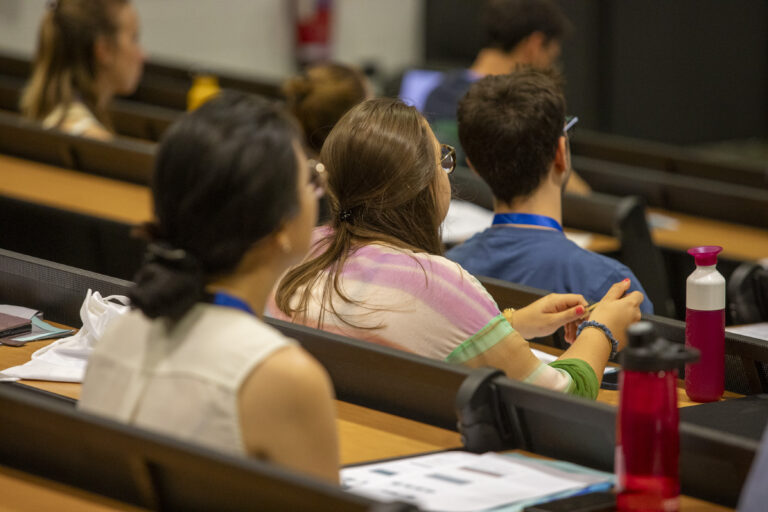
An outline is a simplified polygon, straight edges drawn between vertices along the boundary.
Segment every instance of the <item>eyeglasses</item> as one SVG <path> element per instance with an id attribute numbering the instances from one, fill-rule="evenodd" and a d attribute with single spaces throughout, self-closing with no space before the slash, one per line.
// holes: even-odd
<path id="1" fill-rule="evenodd" d="M 449 145 L 445 144 L 441 144 L 441 160 L 440 162 L 441 166 L 446 173 L 450 175 L 455 169 L 456 165 L 456 153 L 455 148 Z"/>
<path id="2" fill-rule="evenodd" d="M 568 135 L 573 132 L 575 125 L 578 123 L 579 119 L 577 116 L 567 116 L 565 121 L 564 132 L 567 136 Z"/>
<path id="3" fill-rule="evenodd" d="M 319 198 L 324 195 L 326 182 L 326 170 L 324 164 L 314 159 L 308 159 L 307 163 L 309 170 L 309 184 L 313 187 L 316 197 Z"/>

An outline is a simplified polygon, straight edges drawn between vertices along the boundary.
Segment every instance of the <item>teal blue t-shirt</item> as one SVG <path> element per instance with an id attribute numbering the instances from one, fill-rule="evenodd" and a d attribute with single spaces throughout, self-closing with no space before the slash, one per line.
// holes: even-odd
<path id="1" fill-rule="evenodd" d="M 445 256 L 458 263 L 473 275 L 491 277 L 559 293 L 580 293 L 590 302 L 599 301 L 612 284 L 627 278 L 631 279 L 630 292 L 637 290 L 647 296 L 640 307 L 642 313 L 653 314 L 653 306 L 637 278 L 628 267 L 613 259 L 581 248 L 566 238 L 564 234 L 558 231 L 505 226 L 495 226 L 477 234 L 462 244 L 448 251 Z"/>

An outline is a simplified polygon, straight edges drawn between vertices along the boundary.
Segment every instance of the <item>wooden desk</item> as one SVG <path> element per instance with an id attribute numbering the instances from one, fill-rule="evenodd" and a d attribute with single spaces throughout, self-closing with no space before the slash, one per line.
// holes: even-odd
<path id="1" fill-rule="evenodd" d="M 151 219 L 152 213 L 150 192 L 147 187 L 20 159 L 0 154 L 0 194 L 29 201 L 128 223 L 139 223 Z"/>
<path id="2" fill-rule="evenodd" d="M 352 464 L 372 460 L 402 456 L 460 447 L 462 444 L 458 433 L 345 402 L 337 401 L 337 425 L 340 443 L 340 460 L 343 465 Z M 48 340 L 32 342 L 20 347 L 0 345 L 0 371 L 5 368 L 25 363 L 30 359 L 33 352 L 46 345 Z M 22 380 L 21 383 L 77 400 L 80 396 L 81 384 L 30 380 Z"/>
<path id="3" fill-rule="evenodd" d="M 343 465 L 460 447 L 461 443 L 458 433 L 356 405 L 337 401 L 337 425 L 340 443 L 340 460 Z M 118 510 L 137 510 L 114 501 L 71 487 L 6 468 L 0 467 L 0 496 L 11 494 L 15 497 L 6 509 L 5 502 L 0 503 L 0 512 L 11 510 L 29 512 L 50 509 L 66 511 L 85 510 L 89 511 Z M 46 341 L 28 343 L 23 347 L 0 346 L 0 370 L 29 360 L 31 353 L 43 346 Z M 20 381 L 25 384 L 76 399 L 80 392 L 81 384 L 38 381 Z M 681 511 L 721 512 L 731 509 L 681 495 Z M 616 392 L 605 392 L 598 400 L 611 403 Z"/>
<path id="4" fill-rule="evenodd" d="M 43 511 L 76 512 L 135 511 L 144 510 L 87 491 L 5 467 L 0 466 L 0 512 L 39 512 Z"/>
<path id="5" fill-rule="evenodd" d="M 685 251 L 691 247 L 702 245 L 719 245 L 723 247 L 722 257 L 743 261 L 755 261 L 768 257 L 768 231 L 759 228 L 735 224 L 652 208 L 648 211 L 673 218 L 677 221 L 678 225 L 676 229 L 652 229 L 652 236 L 658 246 Z"/>
<path id="6" fill-rule="evenodd" d="M 131 223 L 140 223 L 152 217 L 151 196 L 147 187 L 64 169 L 0 154 L 0 194 L 111 219 Z M 653 239 L 659 246 L 678 250 L 685 250 L 692 246 L 717 244 L 724 247 L 723 256 L 738 260 L 755 261 L 768 256 L 768 231 L 762 229 L 681 214 L 658 209 L 648 210 L 673 218 L 679 222 L 677 229 L 653 229 Z M 599 252 L 610 252 L 618 249 L 618 242 L 611 237 L 593 234 L 589 249 Z"/>

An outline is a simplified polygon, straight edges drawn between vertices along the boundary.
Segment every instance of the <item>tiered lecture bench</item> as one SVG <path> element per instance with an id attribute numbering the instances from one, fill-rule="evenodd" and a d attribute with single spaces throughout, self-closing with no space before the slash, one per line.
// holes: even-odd
<path id="1" fill-rule="evenodd" d="M 124 222 L 139 223 L 150 219 L 152 213 L 150 193 L 147 187 L 91 175 L 7 156 L 0 154 L 0 194 Z M 723 245 L 723 257 L 745 261 L 757 261 L 768 257 L 768 230 L 650 208 L 650 212 L 661 214 L 674 220 L 677 225 L 672 229 L 660 227 L 652 230 L 654 241 L 661 247 L 677 250 L 684 250 L 697 245 Z M 618 247 L 615 238 L 593 234 L 589 248 L 598 252 L 608 252 Z"/>
<path id="2" fill-rule="evenodd" d="M 361 406 L 337 400 L 337 423 L 340 445 L 340 462 L 345 465 L 462 447 L 462 442 L 458 433 Z M 43 510 L 74 511 L 141 510 L 134 507 L 79 489 L 0 466 L 0 511 L 38 511 Z M 30 342 L 22 347 L 0 346 L 0 370 L 29 361 L 32 353 L 51 341 Z M 74 399 L 79 397 L 81 385 L 76 383 L 23 380 L 22 384 Z M 732 509 L 682 495 L 681 500 L 681 511 L 719 512 Z M 615 405 L 618 401 L 618 391 L 601 390 L 597 401 Z M 687 399 L 683 390 L 679 389 L 680 407 L 696 405 Z M 551 352 L 555 350 L 550 347 L 536 346 Z M 725 398 L 737 395 L 727 394 Z"/>
<path id="3" fill-rule="evenodd" d="M 6 156 L 0 155 L 0 194 L 129 223 L 137 223 L 151 219 L 151 198 L 147 187 L 63 169 Z M 461 441 L 458 433 L 360 406 L 339 401 L 337 422 L 340 438 L 341 464 L 349 464 L 460 447 Z M 132 510 L 128 506 L 100 496 L 3 467 L 0 471 L 0 510 L 41 510 L 47 508 L 62 510 Z M 718 243 L 724 247 L 724 254 L 735 259 L 758 260 L 768 256 L 768 231 L 661 211 L 678 222 L 677 229 L 654 229 L 654 238 L 659 245 L 681 250 L 694 245 Z M 33 351 L 43 346 L 38 342 L 19 348 L 0 345 L 0 369 L 26 362 Z M 57 394 L 76 399 L 80 390 L 80 384 L 27 381 L 23 383 Z M 684 496 L 681 510 L 729 510 L 723 507 Z M 591 247 L 595 250 L 611 250 L 617 243 L 609 237 L 593 237 Z M 601 390 L 598 401 L 616 405 L 619 398 L 616 391 Z M 692 405 L 681 389 L 680 406 Z"/>

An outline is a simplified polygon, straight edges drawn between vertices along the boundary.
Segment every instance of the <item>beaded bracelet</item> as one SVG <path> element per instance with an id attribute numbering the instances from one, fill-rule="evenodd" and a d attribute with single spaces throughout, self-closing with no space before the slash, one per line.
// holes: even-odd
<path id="1" fill-rule="evenodd" d="M 577 338 L 580 335 L 584 328 L 593 327 L 601 330 L 605 335 L 608 339 L 611 345 L 611 350 L 610 359 L 614 358 L 618 350 L 618 341 L 615 339 L 610 330 L 607 326 L 599 322 L 592 320 L 588 320 L 583 322 L 578 326 L 576 334 Z"/>

